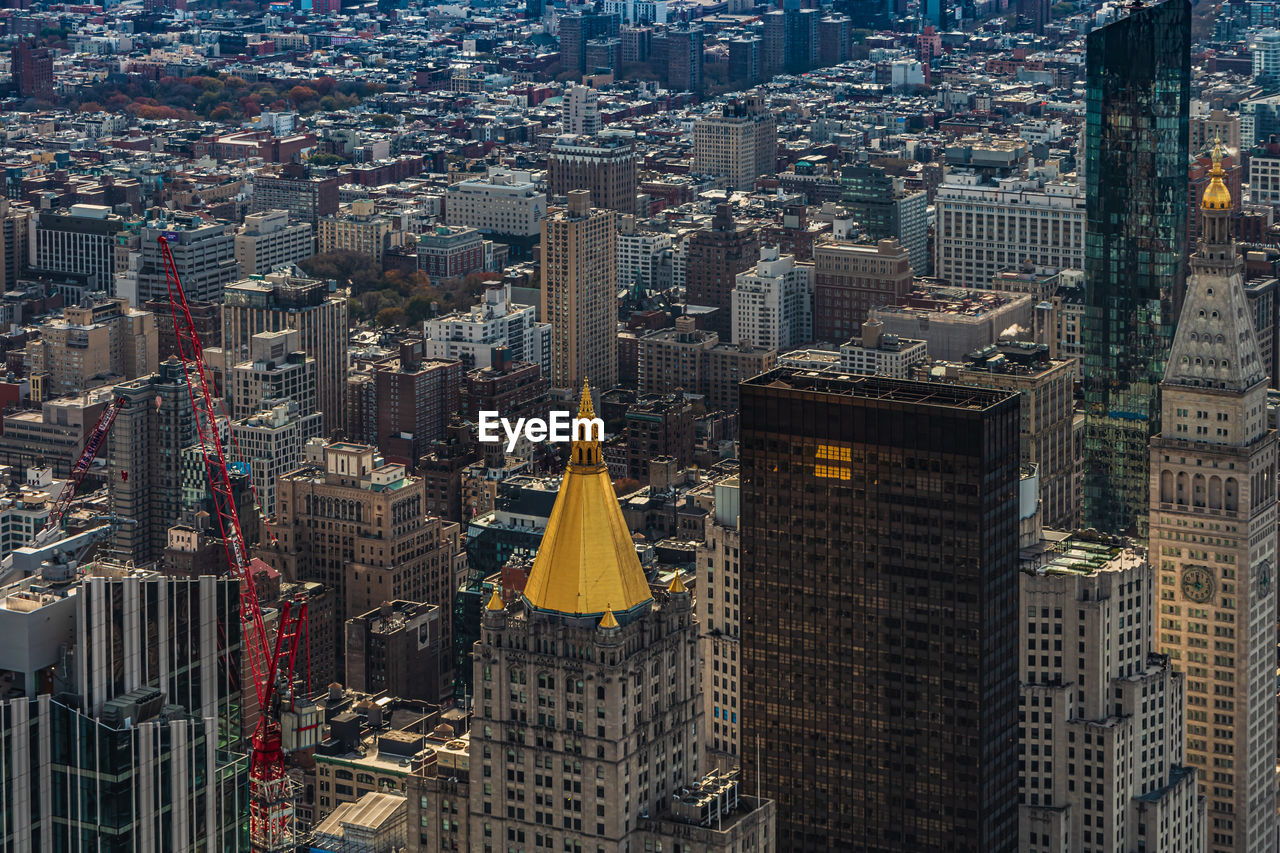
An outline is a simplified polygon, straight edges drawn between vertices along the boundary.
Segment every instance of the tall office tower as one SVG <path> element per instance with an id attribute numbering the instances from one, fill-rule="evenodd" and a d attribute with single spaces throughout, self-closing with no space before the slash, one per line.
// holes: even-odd
<path id="1" fill-rule="evenodd" d="M 762 246 L 756 266 L 735 276 L 736 284 L 731 294 L 732 342 L 736 344 L 750 344 L 782 350 L 813 342 L 813 264 L 797 263 L 793 255 L 782 255 L 776 246 Z"/>
<path id="2" fill-rule="evenodd" d="M 207 221 L 195 214 L 168 213 L 168 221 L 155 221 L 141 229 L 141 256 L 137 279 L 137 305 L 150 299 L 168 299 L 168 284 L 159 242 L 161 235 L 166 238 L 187 299 L 199 301 L 213 301 L 221 297 L 223 286 L 239 278 L 239 267 L 236 259 L 234 228 L 226 222 Z"/>
<path id="3" fill-rule="evenodd" d="M 196 432 L 183 364 L 175 357 L 160 364 L 158 373 L 117 385 L 117 395 L 127 400 L 116 416 L 106 447 L 110 511 L 118 517 L 133 519 L 135 523 L 118 525 L 114 535 L 113 554 L 141 566 L 158 560 L 166 546 L 168 528 L 180 519 L 182 508 L 181 456 L 183 449 L 195 441 Z"/>
<path id="4" fill-rule="evenodd" d="M 1185 766 L 1185 740 L 1182 717 L 1186 705 L 1185 674 L 1175 671 L 1168 657 L 1153 653 L 1156 623 L 1155 574 L 1147 552 L 1116 536 L 1051 534 L 1025 551 L 1020 593 L 1020 648 L 1024 648 L 1019 689 L 1021 762 L 1018 850 L 1039 853 L 1110 853 L 1123 850 L 1158 850 L 1167 853 L 1200 853 L 1209 831 L 1204 798 L 1198 794 L 1196 769 Z"/>
<path id="5" fill-rule="evenodd" d="M 1132 9 L 1127 16 L 1087 34 L 1086 210 L 1086 280 L 1083 379 L 1086 407 L 1084 520 L 1086 525 L 1107 532 L 1136 531 L 1145 537 L 1148 500 L 1148 440 L 1161 429 L 1158 386 L 1164 371 L 1185 284 L 1189 90 L 1190 82 L 1190 4 L 1185 0 L 1166 0 L 1161 4 Z"/>
<path id="6" fill-rule="evenodd" d="M 640 564 L 597 441 L 577 440 L 522 596 L 508 608 L 497 588 L 489 595 L 474 656 L 475 710 L 469 739 L 455 748 L 469 752 L 471 769 L 466 783 L 447 770 L 409 782 L 426 806 L 413 834 L 419 850 L 480 850 L 524 837 L 525 849 L 626 851 L 692 849 L 714 852 L 772 849 L 773 804 L 742 795 L 735 778 L 703 777 L 700 764 L 703 712 L 698 663 L 699 622 L 694 618 L 692 597 L 677 575 L 656 597 Z M 716 814 L 689 818 L 690 787 L 701 782 Z M 585 394 L 579 416 L 593 418 L 589 396 Z M 437 820 L 443 798 L 449 801 L 450 820 Z"/>
<path id="7" fill-rule="evenodd" d="M 697 94 L 702 91 L 703 81 L 703 55 L 704 33 L 702 26 L 698 24 L 685 24 L 668 30 L 666 35 L 667 55 L 667 86 L 674 91 L 685 91 Z"/>
<path id="8" fill-rule="evenodd" d="M 432 443 L 446 437 L 446 428 L 452 415 L 457 413 L 464 370 L 462 362 L 456 359 L 439 360 L 423 358 L 421 341 L 401 344 L 398 365 L 379 365 L 375 372 L 374 385 L 376 412 L 376 442 L 388 462 L 398 462 L 411 466 L 430 449 Z"/>
<path id="9" fill-rule="evenodd" d="M 1280 30 L 1268 28 L 1256 33 L 1249 46 L 1252 63 L 1253 81 L 1261 86 L 1268 87 L 1280 82 Z"/>
<path id="10" fill-rule="evenodd" d="M 936 226 L 934 276 L 955 286 L 989 288 L 993 277 L 1002 271 L 1019 268 L 1025 263 L 1053 269 L 1083 269 L 1085 245 L 1085 191 L 1079 182 L 1033 176 L 1028 178 L 1000 178 L 988 182 L 975 172 L 953 170 L 945 175 L 935 194 Z"/>
<path id="11" fill-rule="evenodd" d="M 702 628 L 700 655 L 704 718 L 702 740 L 709 764 L 721 769 L 736 767 L 741 763 L 739 674 L 741 663 L 741 596 L 739 502 L 740 483 L 735 475 L 714 485 L 714 511 L 706 517 L 705 540 L 697 549 L 698 593 L 696 601 L 697 618 Z"/>
<path id="12" fill-rule="evenodd" d="M 1073 359 L 1052 359 L 1048 345 L 1022 341 L 1002 341 L 973 353 L 960 364 L 943 363 L 935 368 L 934 375 L 961 382 L 1018 392 L 1022 411 L 1021 426 L 1021 458 L 1023 463 L 1036 465 L 1040 490 L 1040 515 L 1045 526 L 1058 530 L 1073 530 L 1079 526 L 1079 473 L 1073 430 L 1075 417 L 1074 386 L 1079 366 Z"/>
<path id="13" fill-rule="evenodd" d="M 756 179 L 762 175 L 772 176 L 777 170 L 777 132 L 775 117 L 761 96 L 749 96 L 724 106 L 720 115 L 711 115 L 698 119 L 694 125 L 694 171 L 703 174 L 728 177 L 730 188 L 753 189 Z"/>
<path id="14" fill-rule="evenodd" d="M 452 572 L 457 526 L 425 515 L 423 480 L 407 473 L 405 465 L 385 463 L 373 446 L 314 440 L 307 444 L 303 464 L 277 480 L 275 531 L 279 544 L 261 547 L 259 556 L 289 578 L 323 583 L 336 592 L 335 648 L 343 652 L 343 625 L 348 618 L 370 611 L 385 601 L 403 599 L 431 604 L 449 612 L 456 586 Z M 443 672 L 438 696 L 452 695 L 451 670 Z M 446 648 L 453 641 L 448 624 L 444 626 Z"/>
<path id="15" fill-rule="evenodd" d="M 1150 553 L 1160 556 L 1161 648 L 1187 676 L 1187 747 L 1189 763 L 1201 771 L 1202 790 L 1209 798 L 1211 853 L 1260 853 L 1277 849 L 1275 656 L 1277 603 L 1273 581 L 1277 560 L 1276 433 L 1268 426 L 1266 376 L 1242 282 L 1243 263 L 1230 237 L 1231 194 L 1223 183 L 1220 162 L 1215 162 L 1215 173 L 1201 203 L 1201 237 L 1191 261 L 1191 277 L 1161 388 L 1161 431 L 1152 439 L 1150 450 Z"/>
<path id="16" fill-rule="evenodd" d="M 35 216 L 34 210 L 25 204 L 14 205 L 7 199 L 0 199 L 0 285 L 6 291 L 14 289 L 17 281 L 29 263 L 30 220 Z"/>
<path id="17" fill-rule="evenodd" d="M 842 186 L 841 203 L 869 235 L 875 239 L 894 238 L 910 253 L 912 271 L 917 276 L 927 275 L 931 271 L 928 247 L 927 220 L 928 197 L 924 190 L 906 190 L 903 179 L 886 174 L 882 166 L 862 164 L 843 167 L 841 178 Z"/>
<path id="18" fill-rule="evenodd" d="M 620 20 L 618 15 L 587 12 L 566 15 L 560 18 L 560 45 L 561 61 L 563 70 L 580 76 L 587 70 L 585 59 L 587 41 L 598 38 L 613 38 L 618 36 Z"/>
<path id="19" fill-rule="evenodd" d="M 315 239 L 311 224 L 304 222 L 290 223 L 288 210 L 271 210 L 245 216 L 244 224 L 235 235 L 235 253 L 241 275 L 266 274 L 282 267 L 289 267 L 311 257 L 315 252 Z"/>
<path id="20" fill-rule="evenodd" d="M 875 378 L 852 378 L 778 369 L 744 382 L 740 390 L 742 640 L 741 751 L 748 778 L 762 779 L 764 795 L 779 799 L 779 849 L 794 851 L 860 850 L 869 851 L 965 850 L 1010 853 L 1017 848 L 1017 785 L 1019 404 L 1016 394 L 991 389 Z"/>
<path id="21" fill-rule="evenodd" d="M 562 99 L 562 128 L 566 134 L 592 136 L 600 131 L 601 127 L 597 90 L 588 86 L 572 85 L 566 89 Z M 552 194 L 558 194 L 553 189 Z"/>
<path id="22" fill-rule="evenodd" d="M 787 47 L 787 58 L 788 70 L 794 73 L 801 73 L 817 66 L 820 58 L 820 20 L 823 12 L 815 8 L 802 8 L 794 10 L 787 9 L 788 42 Z"/>
<path id="23" fill-rule="evenodd" d="M 317 361 L 301 350 L 300 335 L 297 330 L 287 329 L 282 331 L 262 332 L 251 336 L 248 359 L 232 366 L 224 381 L 224 397 L 229 404 L 229 414 L 234 419 L 249 417 L 276 403 L 288 400 L 298 403 L 300 413 L 307 414 L 317 411 Z"/>
<path id="24" fill-rule="evenodd" d="M 79 305 L 65 308 L 61 318 L 40 324 L 40 337 L 27 345 L 28 366 L 31 375 L 43 375 L 45 393 L 49 396 L 77 393 L 95 387 L 152 373 L 158 366 L 158 343 L 157 316 L 149 312 L 132 308 L 124 298 L 91 298 L 86 296 Z"/>
<path id="25" fill-rule="evenodd" d="M 786 69 L 787 45 L 787 21 L 785 13 L 780 9 L 775 9 L 766 13 L 763 17 L 762 72 L 765 79 L 784 73 Z"/>
<path id="26" fill-rule="evenodd" d="M 763 43 L 759 36 L 746 36 L 729 40 L 729 75 L 730 81 L 754 85 L 763 79 L 762 62 Z"/>
<path id="27" fill-rule="evenodd" d="M 837 344 L 849 340 L 856 334 L 872 308 L 896 304 L 911 291 L 913 280 L 909 253 L 894 238 L 883 239 L 874 244 L 857 244 L 841 239 L 838 232 L 835 240 L 814 246 L 814 339 Z"/>
<path id="28" fill-rule="evenodd" d="M 575 389 L 588 378 L 598 391 L 608 390 L 617 382 L 617 334 L 616 251 L 617 215 L 615 211 L 592 208 L 590 191 L 573 189 L 567 194 L 568 206 L 542 220 L 542 242 L 541 255 L 543 272 L 540 317 L 552 327 L 551 383 L 554 389 Z"/>
<path id="29" fill-rule="evenodd" d="M 40 621 L 39 633 L 24 637 L 23 648 L 37 649 L 57 633 L 61 642 L 59 671 L 65 685 L 54 693 L 52 680 L 27 698 L 11 698 L 0 704 L 0 794 L 9 805 L 0 840 L 5 849 L 96 850 L 178 850 L 239 851 L 246 806 L 247 761 L 241 750 L 240 634 L 238 582 L 206 576 L 197 580 L 178 579 L 101 561 L 87 565 L 85 576 L 73 582 L 63 578 L 42 595 L 31 592 L 32 579 L 4 589 L 6 600 L 25 602 L 19 618 Z M 9 619 L 5 634 L 14 641 L 16 625 Z"/>
<path id="30" fill-rule="evenodd" d="M 339 294 L 330 294 L 324 282 L 275 273 L 261 279 L 241 280 L 227 286 L 223 292 L 223 347 L 228 365 L 235 365 L 250 358 L 250 340 L 261 331 L 298 330 L 300 349 L 316 361 L 318 409 L 324 417 L 324 431 L 327 436 L 345 425 L 348 354 L 348 313 L 346 299 Z"/>
<path id="31" fill-rule="evenodd" d="M 547 179 L 550 195 L 565 196 L 572 190 L 583 189 L 590 191 L 592 206 L 616 211 L 620 215 L 634 215 L 637 203 L 637 166 L 639 158 L 634 145 L 634 134 L 625 132 L 605 132 L 595 138 L 561 136 L 553 144 L 548 155 Z"/>
<path id="32" fill-rule="evenodd" d="M 1046 0 L 1016 0 L 1017 14 L 1027 22 L 1028 30 L 1036 34 L 1043 34 L 1046 26 L 1051 21 L 1051 4 Z"/>
<path id="33" fill-rule="evenodd" d="M 339 177 L 311 173 L 301 164 L 292 163 L 284 165 L 276 174 L 258 174 L 253 177 L 252 213 L 262 213 L 272 210 L 287 210 L 291 221 L 308 223 L 316 231 L 322 218 L 336 214 L 339 207 L 339 187 L 341 182 Z"/>
<path id="34" fill-rule="evenodd" d="M 42 271 L 83 274 L 88 276 L 87 284 L 90 290 L 115 294 L 115 259 L 117 236 L 126 228 L 123 218 L 102 205 L 76 204 L 63 211 L 41 211 L 34 232 L 35 241 L 34 266 Z"/>
<path id="35" fill-rule="evenodd" d="M 54 96 L 54 87 L 53 54 L 49 48 L 36 46 L 35 40 L 28 41 L 24 40 L 14 45 L 11 51 L 11 70 L 14 88 L 19 97 L 52 100 Z"/>
<path id="36" fill-rule="evenodd" d="M 819 23 L 819 61 L 822 66 L 827 67 L 839 64 L 849 59 L 851 54 L 852 23 L 849 16 L 835 13 L 821 19 Z"/>
<path id="37" fill-rule="evenodd" d="M 732 331 L 732 294 L 738 274 L 752 269 L 758 257 L 759 249 L 758 231 L 754 227 L 736 224 L 729 204 L 718 204 L 710 228 L 694 233 L 687 242 L 686 302 L 691 305 L 720 308 L 710 319 L 709 328 L 727 341 Z"/>

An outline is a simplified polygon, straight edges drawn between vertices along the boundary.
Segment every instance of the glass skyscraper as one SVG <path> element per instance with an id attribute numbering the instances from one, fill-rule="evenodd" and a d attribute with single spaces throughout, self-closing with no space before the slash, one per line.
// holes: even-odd
<path id="1" fill-rule="evenodd" d="M 1148 502 L 1148 439 L 1159 430 L 1159 383 L 1163 375 L 1185 284 L 1190 67 L 1191 9 L 1188 0 L 1167 0 L 1162 4 L 1132 8 L 1126 16 L 1087 35 L 1087 110 L 1085 168 L 1087 182 L 1086 285 L 1083 380 L 1086 401 L 1085 524 L 1107 532 L 1145 534 Z"/>

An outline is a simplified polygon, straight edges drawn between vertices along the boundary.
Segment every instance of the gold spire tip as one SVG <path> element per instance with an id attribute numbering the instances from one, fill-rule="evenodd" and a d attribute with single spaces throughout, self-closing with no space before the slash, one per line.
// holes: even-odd
<path id="1" fill-rule="evenodd" d="M 492 594 L 486 606 L 486 609 L 493 612 L 505 610 L 505 605 L 499 591 L 499 587 L 495 585 L 492 590 Z"/>
<path id="2" fill-rule="evenodd" d="M 672 580 L 668 587 L 668 592 L 672 594 L 682 594 L 688 591 L 682 581 L 680 572 L 677 570 L 674 575 Z"/>
<path id="3" fill-rule="evenodd" d="M 599 624 L 601 628 L 610 629 L 620 627 L 613 612 L 611 606 L 607 606 L 604 614 Z"/>
<path id="4" fill-rule="evenodd" d="M 589 381 L 584 378 L 583 387 L 578 415 L 581 418 L 594 418 L 594 411 L 590 392 Z"/>

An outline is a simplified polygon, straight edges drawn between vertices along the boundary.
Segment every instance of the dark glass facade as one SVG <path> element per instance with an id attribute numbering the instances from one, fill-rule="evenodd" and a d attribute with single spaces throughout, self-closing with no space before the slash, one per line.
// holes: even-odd
<path id="1" fill-rule="evenodd" d="M 1086 402 L 1085 465 L 1085 524 L 1106 532 L 1145 534 L 1148 499 L 1148 439 L 1160 429 L 1158 387 L 1165 368 L 1185 284 L 1190 68 L 1190 4 L 1184 0 L 1167 0 L 1161 4 L 1133 9 L 1127 16 L 1087 35 L 1086 199 L 1086 303 L 1083 380 Z"/>
<path id="2" fill-rule="evenodd" d="M 764 796 L 777 799 L 779 851 L 947 851 L 951 853 L 1013 853 L 1017 843 L 1017 659 L 1019 408 L 1017 394 L 990 389 L 874 378 L 823 377 L 779 368 L 741 385 L 742 744 L 748 784 L 760 779 Z"/>

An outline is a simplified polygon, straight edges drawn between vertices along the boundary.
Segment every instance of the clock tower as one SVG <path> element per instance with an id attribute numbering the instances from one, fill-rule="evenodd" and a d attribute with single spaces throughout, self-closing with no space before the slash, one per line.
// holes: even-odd
<path id="1" fill-rule="evenodd" d="M 1151 439 L 1150 556 L 1157 569 L 1157 645 L 1186 676 L 1186 762 L 1199 770 L 1201 792 L 1208 800 L 1208 850 L 1212 853 L 1266 853 L 1277 849 L 1276 786 L 1276 655 L 1277 439 L 1266 418 L 1267 376 L 1242 282 L 1242 261 L 1230 236 L 1231 195 L 1222 180 L 1220 140 L 1215 146 L 1213 168 L 1201 202 L 1202 235 L 1190 262 L 1191 276 L 1161 388 L 1162 432 Z"/>

